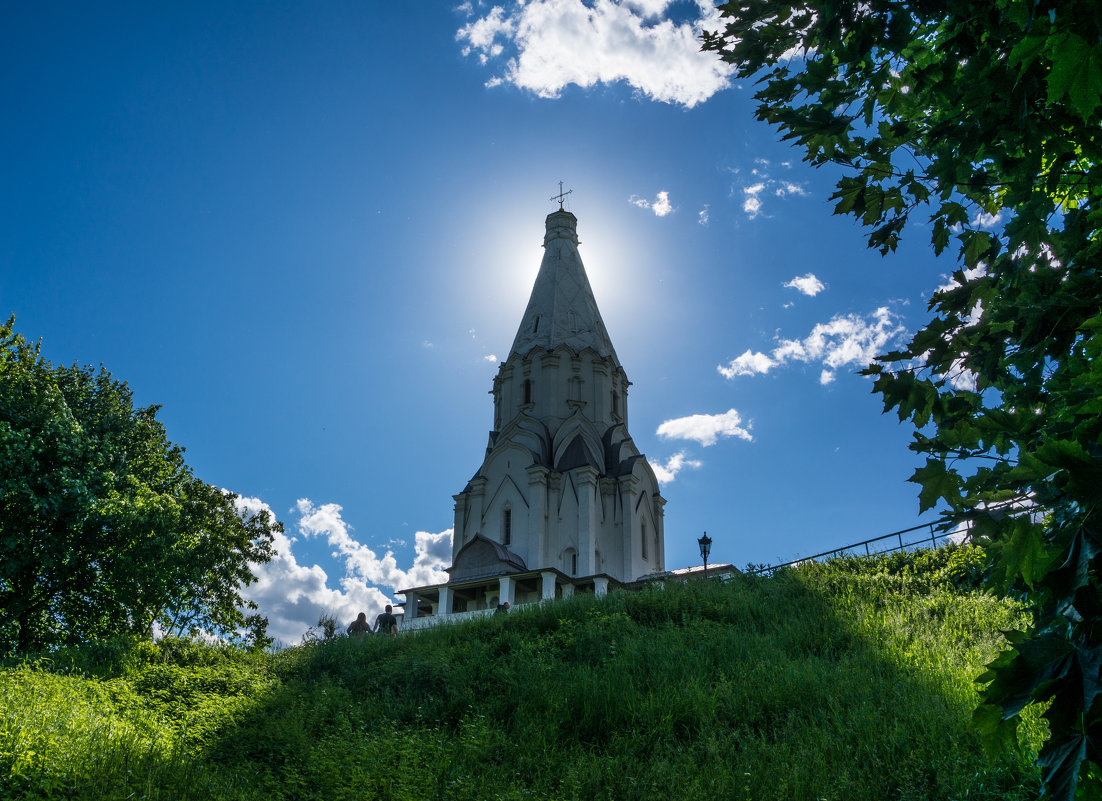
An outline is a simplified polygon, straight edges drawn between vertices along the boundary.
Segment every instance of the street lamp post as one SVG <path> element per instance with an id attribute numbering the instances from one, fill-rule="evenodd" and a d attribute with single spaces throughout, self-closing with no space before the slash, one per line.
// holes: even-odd
<path id="1" fill-rule="evenodd" d="M 708 558 L 712 541 L 707 535 L 706 530 L 703 536 L 698 539 L 698 543 L 701 555 L 704 565 L 704 577 L 707 578 L 707 572 Z"/>

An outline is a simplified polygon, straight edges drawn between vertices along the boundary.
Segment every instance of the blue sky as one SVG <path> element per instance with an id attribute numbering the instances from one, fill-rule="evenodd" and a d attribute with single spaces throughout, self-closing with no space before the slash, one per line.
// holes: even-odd
<path id="1" fill-rule="evenodd" d="M 511 343 L 542 257 L 543 220 L 564 180 L 594 293 L 629 379 L 629 430 L 664 480 L 667 568 L 699 563 L 696 539 L 707 529 L 716 562 L 778 562 L 918 524 L 909 428 L 887 415 L 858 370 L 871 354 L 891 348 L 925 322 L 927 299 L 955 267 L 927 250 L 928 232 L 914 224 L 898 254 L 885 259 L 865 248 L 863 232 L 849 219 L 831 216 L 834 172 L 813 170 L 752 115 L 751 87 L 737 84 L 712 54 L 699 54 L 695 37 L 711 11 L 690 1 L 531 0 L 525 4 L 347 3 L 16 4 L 6 10 L 0 32 L 0 309 L 55 362 L 102 363 L 146 404 L 163 404 L 160 417 L 200 478 L 270 507 L 288 528 L 279 555 L 253 590 L 278 637 L 291 643 L 326 610 L 346 621 L 395 597 L 396 588 L 438 577 L 448 562 L 453 498 L 480 465 L 492 420 L 491 381 Z"/>

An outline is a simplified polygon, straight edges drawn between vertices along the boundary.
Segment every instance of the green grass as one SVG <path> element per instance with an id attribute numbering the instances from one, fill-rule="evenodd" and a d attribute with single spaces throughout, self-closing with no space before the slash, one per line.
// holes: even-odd
<path id="1" fill-rule="evenodd" d="M 999 631 L 1023 625 L 1023 613 L 1009 602 L 970 589 L 968 551 L 941 551 L 808 566 L 769 578 L 749 577 L 574 599 L 398 638 L 338 639 L 264 655 L 176 642 L 90 648 L 0 670 L 0 798 L 141 799 L 617 799 L 1036 799 L 1038 783 L 1030 758 L 1044 733 L 1033 715 L 1019 752 L 986 757 L 967 723 L 976 696 L 972 681 L 1001 646 Z"/>

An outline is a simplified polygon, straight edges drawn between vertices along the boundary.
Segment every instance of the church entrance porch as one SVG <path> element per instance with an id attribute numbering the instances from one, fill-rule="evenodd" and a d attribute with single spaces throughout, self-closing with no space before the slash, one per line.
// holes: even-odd
<path id="1" fill-rule="evenodd" d="M 604 596 L 609 590 L 622 586 L 620 582 L 604 574 L 582 577 L 571 577 L 555 569 L 474 577 L 458 582 L 402 590 L 407 600 L 398 606 L 402 608 L 401 630 L 410 631 L 430 627 L 443 622 L 454 622 L 496 612 L 498 605 L 507 601 L 514 607 L 572 596 L 576 593 L 589 592 Z"/>

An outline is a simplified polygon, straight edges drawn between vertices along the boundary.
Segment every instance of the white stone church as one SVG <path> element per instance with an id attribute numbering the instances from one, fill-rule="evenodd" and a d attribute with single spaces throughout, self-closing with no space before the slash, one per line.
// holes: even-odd
<path id="1" fill-rule="evenodd" d="M 514 605 L 588 592 L 600 594 L 664 570 L 663 500 L 652 467 L 635 446 L 628 431 L 628 381 L 603 322 L 581 260 L 576 217 L 561 207 L 547 217 L 543 260 L 509 355 L 493 381 L 494 419 L 482 465 L 454 500 L 453 556 L 447 583 L 404 590 L 404 628 L 419 628 L 442 620 L 442 616 L 493 609 L 507 601 Z"/>

